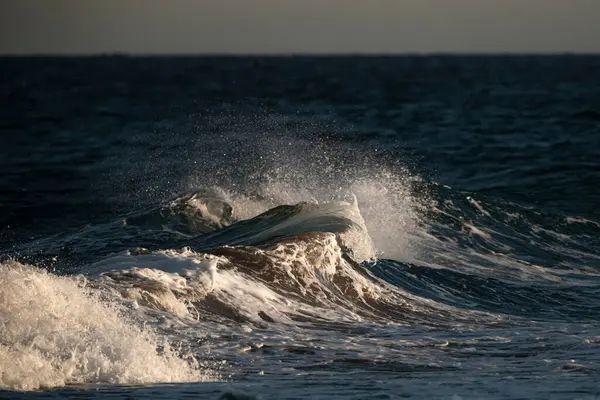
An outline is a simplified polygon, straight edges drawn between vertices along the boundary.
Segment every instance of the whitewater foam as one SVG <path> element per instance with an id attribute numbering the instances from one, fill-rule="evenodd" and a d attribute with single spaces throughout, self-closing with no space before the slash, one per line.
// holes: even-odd
<path id="1" fill-rule="evenodd" d="M 14 262 L 0 264 L 0 388 L 16 390 L 30 390 L 74 384 L 98 383 L 117 384 L 144 384 L 164 382 L 179 382 L 204 381 L 214 378 L 195 369 L 179 357 L 170 345 L 159 335 L 148 328 L 142 329 L 126 317 L 124 310 L 118 303 L 108 303 L 86 285 L 84 279 L 57 276 L 40 269 Z"/>
<path id="2" fill-rule="evenodd" d="M 344 262 L 335 234 L 323 233 L 281 242 L 266 250 L 242 246 L 225 246 L 213 251 L 219 255 L 196 253 L 189 249 L 157 251 L 153 253 L 137 254 L 128 252 L 104 260 L 95 266 L 95 271 L 103 271 L 99 283 L 115 290 L 126 299 L 151 309 L 171 313 L 189 320 L 203 319 L 208 314 L 219 314 L 239 321 L 293 323 L 295 316 L 302 315 L 320 319 L 357 321 L 361 318 L 352 310 L 351 302 L 344 296 L 352 286 L 355 296 L 362 296 L 375 289 L 366 289 L 374 286 Z M 339 280 L 340 267 L 347 279 Z"/>

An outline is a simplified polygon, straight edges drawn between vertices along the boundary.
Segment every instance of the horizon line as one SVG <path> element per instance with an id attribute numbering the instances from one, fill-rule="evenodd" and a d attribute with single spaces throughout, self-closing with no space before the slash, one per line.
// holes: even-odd
<path id="1" fill-rule="evenodd" d="M 563 51 L 549 52 L 496 51 L 484 52 L 434 51 L 412 52 L 311 52 L 195 52 L 166 53 L 162 52 L 135 52 L 108 51 L 104 52 L 77 53 L 73 52 L 42 52 L 20 53 L 0 53 L 0 58 L 63 58 L 128 57 L 135 58 L 154 57 L 158 58 L 163 57 L 178 57 L 235 58 L 249 58 L 254 57 L 258 58 L 315 57 L 361 57 L 365 58 L 374 57 L 503 57 L 537 57 L 570 56 L 581 57 L 600 56 L 600 51 L 596 52 Z"/>

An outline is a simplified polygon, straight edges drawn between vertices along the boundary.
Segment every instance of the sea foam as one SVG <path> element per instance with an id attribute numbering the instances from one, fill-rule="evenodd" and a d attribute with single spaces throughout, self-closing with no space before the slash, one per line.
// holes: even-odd
<path id="1" fill-rule="evenodd" d="M 211 378 L 192 368 L 189 363 L 179 357 L 171 347 L 155 332 L 139 327 L 125 316 L 123 309 L 118 303 L 108 303 L 92 290 L 86 287 L 84 279 L 57 276 L 40 269 L 14 262 L 0 264 L 0 389 L 29 390 L 73 384 L 99 383 L 116 384 L 144 384 L 164 382 L 203 381 Z"/>

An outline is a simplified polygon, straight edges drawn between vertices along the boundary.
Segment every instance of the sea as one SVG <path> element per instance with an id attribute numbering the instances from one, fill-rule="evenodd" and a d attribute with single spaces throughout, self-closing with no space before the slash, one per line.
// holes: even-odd
<path id="1" fill-rule="evenodd" d="M 600 391 L 600 56 L 557 55 L 271 56 L 131 56 L 120 54 L 84 57 L 1 57 L 0 67 L 0 399 L 128 398 L 169 399 L 599 399 Z"/>

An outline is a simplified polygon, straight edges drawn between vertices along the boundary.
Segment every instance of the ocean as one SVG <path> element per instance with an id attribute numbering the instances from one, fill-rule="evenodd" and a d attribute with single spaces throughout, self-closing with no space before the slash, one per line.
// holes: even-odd
<path id="1" fill-rule="evenodd" d="M 600 397 L 600 70 L 600 56 L 435 56 L 138 57 L 111 55 L 92 57 L 0 57 L 0 398 L 301 399 L 595 399 Z"/>

